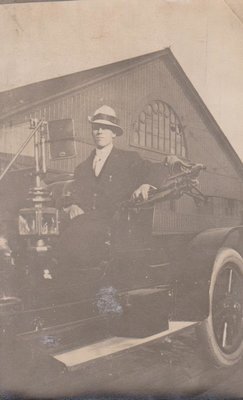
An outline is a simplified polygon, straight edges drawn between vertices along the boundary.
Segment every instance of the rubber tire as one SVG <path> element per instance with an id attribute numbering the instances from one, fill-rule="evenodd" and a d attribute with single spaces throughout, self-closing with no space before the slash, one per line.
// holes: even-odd
<path id="1" fill-rule="evenodd" d="M 221 367 L 230 367 L 239 363 L 243 355 L 243 329 L 242 332 L 242 340 L 240 344 L 234 352 L 229 354 L 224 353 L 220 348 L 217 343 L 214 332 L 212 321 L 212 301 L 214 290 L 218 275 L 221 271 L 225 264 L 230 263 L 235 264 L 238 268 L 243 277 L 243 260 L 238 252 L 230 248 L 221 248 L 217 254 L 215 260 L 211 277 L 210 289 L 209 290 L 209 314 L 207 318 L 197 326 L 197 334 L 202 345 L 204 353 L 206 352 L 209 358 L 216 366 Z"/>

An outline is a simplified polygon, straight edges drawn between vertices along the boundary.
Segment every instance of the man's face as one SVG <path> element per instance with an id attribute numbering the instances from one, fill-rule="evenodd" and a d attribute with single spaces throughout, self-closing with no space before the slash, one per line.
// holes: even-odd
<path id="1" fill-rule="evenodd" d="M 111 127 L 109 125 L 97 124 L 92 124 L 92 132 L 94 141 L 97 148 L 102 148 L 112 143 L 113 142 L 113 138 L 117 136 L 116 135 L 113 131 Z"/>

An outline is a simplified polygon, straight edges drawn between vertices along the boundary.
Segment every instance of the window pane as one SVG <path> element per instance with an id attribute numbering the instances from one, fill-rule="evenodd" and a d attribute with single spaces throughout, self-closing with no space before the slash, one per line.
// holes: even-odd
<path id="1" fill-rule="evenodd" d="M 160 101 L 154 101 L 150 104 L 147 104 L 138 116 L 138 120 L 134 125 L 131 137 L 131 143 L 139 146 L 145 148 L 158 150 L 162 153 L 169 154 L 175 154 L 179 156 L 185 157 L 187 156 L 186 151 L 185 138 L 180 120 L 172 108 L 167 103 Z"/>
<path id="2" fill-rule="evenodd" d="M 171 154 L 176 154 L 176 133 L 172 131 L 171 134 Z"/>
<path id="3" fill-rule="evenodd" d="M 143 147 L 145 146 L 145 124 L 141 123 L 139 125 L 139 145 Z"/>
<path id="4" fill-rule="evenodd" d="M 169 154 L 171 153 L 170 148 L 170 112 L 168 106 L 166 105 L 164 116 L 165 134 L 165 152 Z"/>

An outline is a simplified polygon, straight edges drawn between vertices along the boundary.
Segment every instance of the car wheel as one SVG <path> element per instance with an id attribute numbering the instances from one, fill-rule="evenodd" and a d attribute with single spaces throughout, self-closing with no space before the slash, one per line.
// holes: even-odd
<path id="1" fill-rule="evenodd" d="M 223 367 L 229 367 L 238 363 L 243 355 L 243 260 L 239 253 L 232 249 L 228 248 L 222 248 L 218 253 L 215 260 L 212 273 L 209 291 L 209 313 L 208 318 L 198 325 L 198 331 L 199 336 L 204 348 L 213 362 L 217 365 Z"/>

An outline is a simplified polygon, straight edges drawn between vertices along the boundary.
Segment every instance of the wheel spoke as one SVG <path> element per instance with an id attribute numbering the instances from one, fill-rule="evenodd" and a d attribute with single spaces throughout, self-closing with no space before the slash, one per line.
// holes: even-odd
<path id="1" fill-rule="evenodd" d="M 242 278 L 235 267 L 229 263 L 225 269 L 221 271 L 214 288 L 213 305 L 212 311 L 214 331 L 219 345 L 221 349 L 228 352 L 235 347 L 240 339 L 240 335 L 242 324 Z"/>
<path id="2" fill-rule="evenodd" d="M 208 319 L 206 320 L 207 324 L 203 325 L 202 333 L 206 334 L 205 343 L 212 358 L 219 365 L 229 366 L 237 364 L 243 354 L 243 289 L 243 259 L 234 249 L 224 248 L 219 251 L 219 257 L 216 259 L 211 279 L 209 292 L 210 296 L 210 307 Z"/>
<path id="3" fill-rule="evenodd" d="M 228 329 L 228 324 L 225 320 L 224 325 L 222 340 L 222 347 L 225 348 L 226 346 L 227 333 Z"/>
<path id="4" fill-rule="evenodd" d="M 228 293 L 230 294 L 232 290 L 232 282 L 233 272 L 232 267 L 229 272 L 229 276 L 228 287 Z"/>

